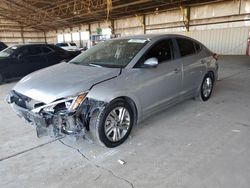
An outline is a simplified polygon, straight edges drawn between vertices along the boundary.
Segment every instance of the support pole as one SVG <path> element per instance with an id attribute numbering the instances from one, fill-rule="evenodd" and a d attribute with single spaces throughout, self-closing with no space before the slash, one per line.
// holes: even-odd
<path id="1" fill-rule="evenodd" d="M 21 35 L 22 43 L 24 44 L 25 43 L 23 30 L 23 26 L 21 26 Z"/>
<path id="2" fill-rule="evenodd" d="M 146 34 L 146 17 L 147 16 L 143 15 L 143 33 Z"/>
<path id="3" fill-rule="evenodd" d="M 70 28 L 70 30 L 71 42 L 73 42 L 73 37 L 72 28 Z"/>
<path id="4" fill-rule="evenodd" d="M 47 42 L 46 33 L 47 32 L 43 31 L 44 35 L 44 40 L 46 44 Z"/>
<path id="5" fill-rule="evenodd" d="M 187 11 L 186 15 L 187 13 L 186 18 L 187 16 L 186 24 L 186 28 L 189 33 L 190 27 L 190 9 L 191 11 L 190 7 L 187 7 Z"/>
<path id="6" fill-rule="evenodd" d="M 88 26 L 89 35 L 91 35 L 91 25 L 89 23 Z"/>
<path id="7" fill-rule="evenodd" d="M 113 36 L 115 33 L 115 31 L 114 20 L 111 20 L 111 32 Z"/>
<path id="8" fill-rule="evenodd" d="M 65 44 L 65 30 L 63 28 L 63 34 L 62 32 L 63 36 L 63 41 Z"/>

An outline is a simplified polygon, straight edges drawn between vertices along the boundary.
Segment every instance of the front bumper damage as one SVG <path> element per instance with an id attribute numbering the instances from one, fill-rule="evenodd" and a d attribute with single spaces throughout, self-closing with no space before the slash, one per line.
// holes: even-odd
<path id="1" fill-rule="evenodd" d="M 76 111 L 72 112 L 65 109 L 61 109 L 52 113 L 44 111 L 41 107 L 46 104 L 37 101 L 33 101 L 33 100 L 14 91 L 12 91 L 7 95 L 6 100 L 12 107 L 18 116 L 24 119 L 36 127 L 37 137 L 48 136 L 58 137 L 64 134 L 69 135 L 84 136 L 89 129 L 89 124 L 92 114 L 96 111 L 104 109 L 106 104 L 104 102 L 91 99 L 87 98 L 83 101 Z M 31 102 L 34 105 L 30 105 Z"/>

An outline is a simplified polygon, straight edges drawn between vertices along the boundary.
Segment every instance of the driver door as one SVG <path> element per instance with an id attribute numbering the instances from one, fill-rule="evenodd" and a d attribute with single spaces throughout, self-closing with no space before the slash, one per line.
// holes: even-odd
<path id="1" fill-rule="evenodd" d="M 47 61 L 46 54 L 44 54 L 41 48 L 41 46 L 37 45 L 35 46 L 29 46 L 29 54 L 25 59 L 28 63 L 29 71 L 30 73 L 43 68 L 46 67 L 47 67 Z"/>
<path id="2" fill-rule="evenodd" d="M 164 39 L 157 42 L 149 51 L 145 53 L 143 57 L 142 64 L 148 59 L 153 57 L 158 59 L 158 65 L 156 68 L 150 67 L 152 68 L 139 68 L 139 72 L 137 75 L 138 85 L 139 89 L 137 90 L 139 99 L 142 106 L 142 111 L 145 117 L 150 114 L 163 109 L 173 104 L 178 102 L 180 97 L 182 82 L 182 65 L 179 60 L 175 60 L 174 47 L 172 39 Z"/>

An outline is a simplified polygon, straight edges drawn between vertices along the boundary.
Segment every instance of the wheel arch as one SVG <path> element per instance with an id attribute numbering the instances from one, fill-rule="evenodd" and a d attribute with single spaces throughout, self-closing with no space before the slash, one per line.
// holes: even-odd
<path id="1" fill-rule="evenodd" d="M 215 82 L 215 74 L 213 70 L 208 70 L 206 74 L 211 74 L 212 78 L 213 78 L 213 82 Z"/>
<path id="2" fill-rule="evenodd" d="M 110 101 L 110 103 L 111 103 L 117 100 L 122 100 L 126 102 L 131 108 L 134 114 L 134 126 L 138 121 L 138 109 L 135 102 L 132 98 L 125 96 L 121 96 L 117 97 Z"/>
<path id="3" fill-rule="evenodd" d="M 198 96 L 200 91 L 201 86 L 204 78 L 207 74 L 211 74 L 213 78 L 213 83 L 215 83 L 217 76 L 216 78 L 216 74 L 214 70 L 210 69 L 207 70 L 203 73 L 202 78 L 200 81 L 199 86 L 197 89 L 197 93 L 196 96 Z"/>

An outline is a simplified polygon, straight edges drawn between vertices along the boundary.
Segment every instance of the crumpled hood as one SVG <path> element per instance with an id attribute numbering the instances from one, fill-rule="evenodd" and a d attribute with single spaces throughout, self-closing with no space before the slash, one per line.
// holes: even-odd
<path id="1" fill-rule="evenodd" d="M 14 90 L 19 93 L 33 99 L 47 104 L 52 102 L 58 99 L 67 97 L 72 96 L 85 91 L 89 90 L 93 85 L 103 81 L 119 75 L 121 69 L 115 68 L 111 68 L 95 67 L 79 65 L 65 63 L 61 63 L 54 66 L 43 69 L 30 74 L 18 82 L 13 89 Z"/>

